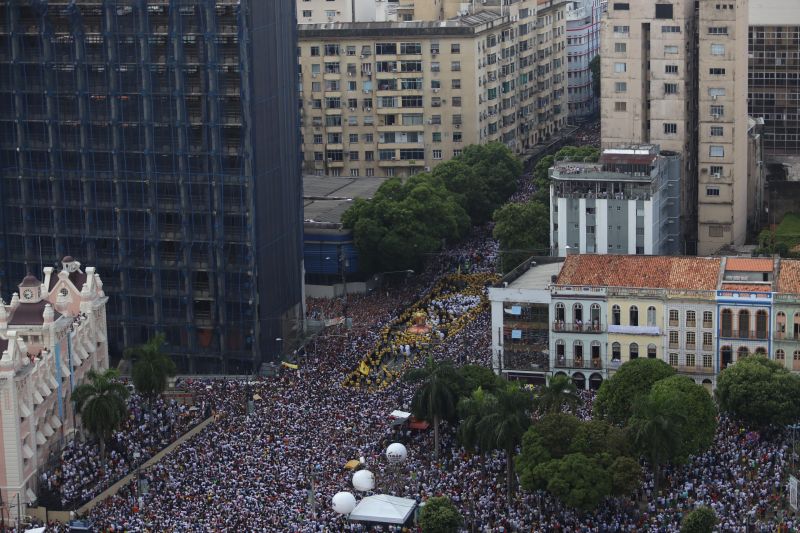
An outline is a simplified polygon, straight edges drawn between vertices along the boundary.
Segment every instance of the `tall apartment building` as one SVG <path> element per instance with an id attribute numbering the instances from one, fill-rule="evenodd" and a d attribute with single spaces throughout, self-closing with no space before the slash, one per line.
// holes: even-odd
<path id="1" fill-rule="evenodd" d="M 297 23 L 302 24 L 313 24 L 351 22 L 373 22 L 427 20 L 439 20 L 443 18 L 443 0 L 297 0 L 296 4 L 297 12 Z"/>
<path id="2" fill-rule="evenodd" d="M 699 8 L 698 131 L 698 254 L 713 254 L 726 245 L 744 243 L 747 231 L 748 207 L 748 169 L 747 58 L 748 7 L 747 0 L 714 1 L 702 1 Z"/>
<path id="3" fill-rule="evenodd" d="M 300 25 L 299 30 L 301 109 L 305 171 L 314 175 L 401 176 L 428 170 L 441 161 L 457 156 L 468 144 L 500 141 L 518 154 L 549 137 L 566 124 L 565 84 L 566 80 L 564 4 L 561 0 L 540 5 L 532 1 L 517 3 L 501 12 L 485 10 L 443 21 L 364 23 L 347 23 L 331 25 Z"/>
<path id="4" fill-rule="evenodd" d="M 105 290 L 111 298 L 108 308 L 109 339 L 113 355 L 162 331 L 181 373 L 250 372 L 275 351 L 302 314 L 302 209 L 295 85 L 284 81 L 296 77 L 296 28 L 293 0 L 206 0 L 124 2 L 52 0 L 46 3 L 4 0 L 0 2 L 0 246 L 0 292 L 8 296 L 15 281 L 57 256 L 79 255 L 104 272 Z"/>
<path id="5" fill-rule="evenodd" d="M 572 253 L 669 255 L 680 253 L 681 238 L 680 221 L 680 190 L 681 158 L 677 152 L 660 150 L 655 144 L 606 149 L 597 162 L 558 160 L 550 170 L 551 185 L 550 190 L 551 248 L 553 254 L 562 257 Z"/>
<path id="6" fill-rule="evenodd" d="M 598 0 L 574 0 L 567 3 L 567 33 L 568 91 L 569 117 L 571 122 L 577 122 L 593 116 L 599 111 L 599 97 L 593 91 L 593 78 L 590 68 L 590 61 L 600 53 L 600 23 L 604 5 Z"/>
<path id="7" fill-rule="evenodd" d="M 687 0 L 654 3 L 635 0 L 628 2 L 611 2 L 602 24 L 602 134 L 604 146 L 613 146 L 621 142 L 657 143 L 663 148 L 681 153 L 684 159 L 681 196 L 683 200 L 682 217 L 687 244 L 684 249 L 689 253 L 710 254 L 727 245 L 743 245 L 747 224 L 747 170 L 746 61 L 747 1 L 700 2 L 697 11 L 694 2 Z"/>
<path id="8" fill-rule="evenodd" d="M 749 115 L 764 119 L 763 148 L 766 154 L 778 156 L 800 156 L 800 3 L 771 0 L 750 0 L 749 43 Z"/>
<path id="9" fill-rule="evenodd" d="M 84 382 L 90 370 L 102 371 L 108 368 L 108 334 L 106 326 L 106 308 L 108 299 L 105 295 L 101 278 L 93 266 L 82 269 L 80 263 L 71 257 L 64 257 L 58 270 L 45 266 L 43 281 L 30 274 L 23 278 L 7 305 L 0 298 L 0 386 L 4 407 L 0 413 L 0 490 L 2 510 L 13 520 L 19 515 L 24 517 L 27 506 L 36 500 L 37 472 L 48 464 L 63 444 L 65 438 L 72 437 L 75 430 L 75 417 L 71 394 L 74 388 Z"/>

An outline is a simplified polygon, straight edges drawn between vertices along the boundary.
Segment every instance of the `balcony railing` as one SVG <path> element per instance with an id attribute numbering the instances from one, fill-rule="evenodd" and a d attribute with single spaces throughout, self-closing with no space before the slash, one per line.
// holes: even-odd
<path id="1" fill-rule="evenodd" d="M 755 339 L 760 340 L 767 339 L 768 335 L 767 331 L 763 330 L 728 330 L 722 329 L 720 336 L 726 338 L 749 339 Z"/>
<path id="2" fill-rule="evenodd" d="M 775 334 L 775 340 L 800 340 L 800 332 L 796 332 L 776 331 Z"/>
<path id="3" fill-rule="evenodd" d="M 602 361 L 600 358 L 575 358 L 557 357 L 555 363 L 555 367 L 559 368 L 582 369 L 596 369 L 598 370 L 603 368 Z"/>
<path id="4" fill-rule="evenodd" d="M 596 324 L 568 323 L 561 321 L 554 321 L 552 327 L 554 332 L 584 333 L 600 333 L 604 331 L 603 325 L 598 323 Z"/>

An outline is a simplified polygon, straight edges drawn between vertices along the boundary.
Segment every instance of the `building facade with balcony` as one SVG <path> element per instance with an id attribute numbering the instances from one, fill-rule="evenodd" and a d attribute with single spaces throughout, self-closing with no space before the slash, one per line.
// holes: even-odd
<path id="1" fill-rule="evenodd" d="M 605 5 L 598 0 L 575 0 L 568 2 L 566 14 L 567 20 L 567 38 L 568 94 L 569 116 L 571 123 L 580 122 L 596 115 L 599 111 L 599 95 L 593 93 L 594 81 L 590 68 L 590 64 L 594 57 L 598 55 L 600 50 L 600 22 L 603 9 Z"/>
<path id="2" fill-rule="evenodd" d="M 676 152 L 660 150 L 657 145 L 636 145 L 605 149 L 597 162 L 558 160 L 551 169 L 550 204 L 551 248 L 554 254 L 563 257 L 571 250 L 581 253 L 666 255 L 679 253 L 682 249 L 680 184 L 681 158 Z"/>
<path id="3" fill-rule="evenodd" d="M 46 464 L 51 454 L 58 452 L 66 440 L 73 437 L 76 422 L 70 393 L 84 380 L 88 370 L 102 371 L 108 368 L 108 341 L 106 321 L 106 298 L 100 277 L 92 266 L 81 271 L 80 263 L 69 257 L 64 257 L 60 272 L 50 267 L 45 268 L 43 282 L 30 274 L 23 279 L 8 305 L 0 301 L 0 395 L 2 399 L 0 445 L 0 488 L 4 505 L 20 505 L 10 515 L 25 514 L 25 508 L 36 500 L 37 471 Z"/>
<path id="4" fill-rule="evenodd" d="M 406 176 L 432 169 L 439 163 L 459 155 L 467 145 L 500 141 L 518 154 L 545 140 L 566 125 L 567 108 L 565 98 L 566 63 L 564 5 L 562 0 L 541 5 L 529 0 L 495 11 L 483 9 L 474 13 L 440 21 L 315 24 L 299 25 L 300 101 L 304 171 L 309 174 L 337 176 Z"/>
<path id="5" fill-rule="evenodd" d="M 792 371 L 800 372 L 800 261 L 789 261 L 781 260 L 777 278 L 777 292 L 773 298 L 773 355 L 774 360 Z"/>

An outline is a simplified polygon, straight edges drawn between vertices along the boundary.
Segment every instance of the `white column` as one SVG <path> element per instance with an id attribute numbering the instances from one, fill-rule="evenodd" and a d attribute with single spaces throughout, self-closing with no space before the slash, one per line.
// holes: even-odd
<path id="1" fill-rule="evenodd" d="M 595 229 L 596 247 L 596 253 L 601 254 L 608 254 L 608 199 L 598 199 L 595 201 L 596 209 L 596 213 L 595 217 L 596 223 Z"/>
<path id="2" fill-rule="evenodd" d="M 636 204 L 637 204 L 636 200 L 628 200 L 628 211 L 627 215 L 628 219 L 628 254 L 635 255 L 636 253 L 636 221 L 637 217 Z"/>
<path id="3" fill-rule="evenodd" d="M 558 256 L 562 257 L 566 257 L 567 235 L 567 198 L 558 198 L 558 247 L 559 245 Z"/>
<path id="4" fill-rule="evenodd" d="M 579 198 L 579 252 L 582 254 L 586 253 L 586 198 Z"/>
<path id="5" fill-rule="evenodd" d="M 554 211 L 555 204 L 554 203 L 554 187 L 551 185 L 549 188 L 549 206 L 550 218 L 549 222 L 550 234 L 550 249 L 552 254 L 555 248 L 555 241 L 558 240 L 560 241 L 555 234 L 554 226 L 556 225 L 556 214 Z"/>
<path id="6" fill-rule="evenodd" d="M 501 363 L 499 355 L 502 349 L 501 342 L 502 341 L 501 332 L 503 327 L 504 311 L 503 313 L 504 302 L 495 300 L 491 302 L 492 334 L 492 367 L 495 373 L 499 374 L 501 370 Z"/>
<path id="7" fill-rule="evenodd" d="M 649 200 L 644 202 L 644 253 L 651 256 L 653 253 L 653 201 Z"/>

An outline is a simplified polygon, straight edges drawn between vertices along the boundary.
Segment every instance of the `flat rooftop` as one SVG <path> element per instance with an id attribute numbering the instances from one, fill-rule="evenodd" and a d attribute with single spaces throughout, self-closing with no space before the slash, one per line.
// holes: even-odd
<path id="1" fill-rule="evenodd" d="M 343 213 L 350 207 L 356 198 L 371 198 L 382 184 L 389 178 L 367 177 L 338 177 L 310 176 L 303 176 L 303 182 L 304 222 L 309 223 L 318 222 L 339 224 Z"/>
<path id="2" fill-rule="evenodd" d="M 564 263 L 562 262 L 555 262 L 557 263 L 539 264 L 530 268 L 515 280 L 509 284 L 507 288 L 520 289 L 546 289 L 552 282 L 552 276 L 558 276 Z"/>

